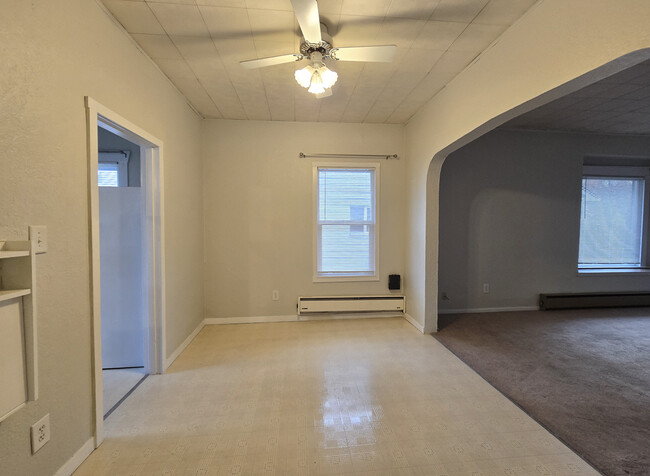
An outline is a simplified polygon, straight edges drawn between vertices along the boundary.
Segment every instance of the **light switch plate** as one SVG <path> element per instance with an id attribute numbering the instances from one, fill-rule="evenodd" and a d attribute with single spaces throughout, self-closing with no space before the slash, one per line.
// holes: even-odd
<path id="1" fill-rule="evenodd" d="M 47 227 L 42 225 L 38 226 L 33 225 L 29 227 L 29 237 L 35 244 L 34 252 L 38 254 L 47 252 Z"/>

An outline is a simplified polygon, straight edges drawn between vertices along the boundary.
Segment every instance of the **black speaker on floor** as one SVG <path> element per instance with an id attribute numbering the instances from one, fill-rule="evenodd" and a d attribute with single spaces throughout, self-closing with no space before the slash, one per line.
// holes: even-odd
<path id="1" fill-rule="evenodd" d="M 398 274 L 390 274 L 388 278 L 388 289 L 391 290 L 400 290 L 401 288 L 401 276 Z"/>

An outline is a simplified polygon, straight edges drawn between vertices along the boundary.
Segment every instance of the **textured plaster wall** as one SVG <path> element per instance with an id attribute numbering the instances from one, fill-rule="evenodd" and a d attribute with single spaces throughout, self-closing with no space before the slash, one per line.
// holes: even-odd
<path id="1" fill-rule="evenodd" d="M 590 156 L 601 156 L 617 158 L 649 156 L 650 152 L 650 138 L 646 137 L 495 130 L 452 153 L 443 164 L 440 185 L 440 216 L 439 291 L 447 294 L 448 300 L 439 299 L 440 310 L 537 306 L 539 293 L 626 291 L 645 291 L 650 281 L 648 276 L 612 276 L 578 275 L 577 270 L 583 159 Z M 490 293 L 482 293 L 482 283 L 490 283 Z"/>
<path id="2" fill-rule="evenodd" d="M 93 434 L 93 407 L 91 361 L 91 330 L 89 266 L 89 228 L 85 94 L 90 96 L 163 141 L 165 149 L 165 180 L 167 287 L 167 349 L 170 354 L 202 320 L 202 213 L 200 143 L 200 118 L 189 108 L 184 99 L 96 3 L 89 0 L 2 1 L 0 20 L 0 203 L 0 239 L 26 239 L 29 223 L 48 226 L 49 251 L 36 257 L 37 274 L 40 398 L 0 424 L 0 473 L 4 476 L 54 474 Z M 29 426 L 49 412 L 52 438 L 35 456 L 30 455 Z"/>
<path id="3" fill-rule="evenodd" d="M 632 52 L 650 48 L 650 31 L 647 27 L 647 20 L 650 16 L 650 3 L 645 0 L 573 0 L 541 0 L 474 62 L 431 100 L 407 125 L 407 270 L 406 290 L 409 300 L 409 313 L 430 332 L 437 328 L 438 256 L 438 208 L 439 178 L 442 161 L 449 153 L 521 113 L 615 72 L 625 64 L 631 65 L 650 56 L 649 52 L 644 51 L 588 75 L 593 70 Z"/>
<path id="4" fill-rule="evenodd" d="M 205 279 L 206 317 L 236 317 L 296 315 L 297 296 L 322 295 L 388 294 L 387 275 L 392 273 L 402 274 L 404 269 L 404 128 L 400 125 L 310 123 L 211 120 L 205 121 L 203 130 L 205 229 Z M 299 159 L 300 151 L 309 153 L 400 154 L 400 160 L 380 160 L 379 237 L 379 263 L 380 281 L 364 282 L 313 283 L 313 204 L 312 165 L 315 159 Z M 280 301 L 271 301 L 272 292 L 276 288 L 280 293 Z M 369 159 L 359 159 L 365 164 Z"/>

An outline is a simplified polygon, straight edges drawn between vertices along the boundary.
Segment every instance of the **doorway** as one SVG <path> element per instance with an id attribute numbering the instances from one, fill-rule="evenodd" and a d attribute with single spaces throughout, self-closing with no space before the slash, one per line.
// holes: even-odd
<path id="1" fill-rule="evenodd" d="M 117 135 L 104 128 L 100 122 L 97 129 L 98 139 L 98 169 L 100 248 L 101 312 L 103 399 L 105 420 L 148 375 L 148 371 L 145 367 L 145 346 L 148 339 L 143 303 L 145 284 L 143 251 L 145 247 L 143 231 L 144 206 L 141 183 L 140 146 Z"/>
<path id="2" fill-rule="evenodd" d="M 91 226 L 90 234 L 92 278 L 93 354 L 95 413 L 95 447 L 99 446 L 104 438 L 103 417 L 149 374 L 162 373 L 165 352 L 164 325 L 164 285 L 162 163 L 162 142 L 122 117 L 90 98 L 86 98 L 88 126 L 88 162 Z M 120 373 L 107 374 L 110 370 L 120 369 Z M 126 384 L 125 390 L 116 389 L 120 384 Z"/>

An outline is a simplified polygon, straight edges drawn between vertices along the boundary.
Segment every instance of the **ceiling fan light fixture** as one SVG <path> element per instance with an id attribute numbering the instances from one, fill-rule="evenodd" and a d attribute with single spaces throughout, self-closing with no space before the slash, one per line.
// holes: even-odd
<path id="1" fill-rule="evenodd" d="M 321 94 L 325 92 L 325 88 L 320 74 L 317 69 L 312 75 L 311 80 L 311 84 L 307 92 L 314 94 Z"/>
<path id="2" fill-rule="evenodd" d="M 304 68 L 295 71 L 295 78 L 299 85 L 305 88 L 309 88 L 312 80 L 312 76 L 315 70 L 310 64 Z"/>
<path id="3" fill-rule="evenodd" d="M 327 89 L 331 88 L 336 82 L 338 78 L 338 74 L 334 71 L 330 70 L 325 66 L 319 69 L 319 73 L 322 79 L 323 87 Z"/>

